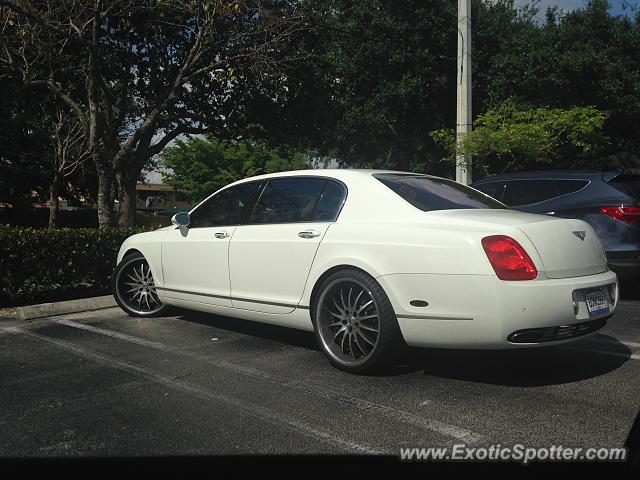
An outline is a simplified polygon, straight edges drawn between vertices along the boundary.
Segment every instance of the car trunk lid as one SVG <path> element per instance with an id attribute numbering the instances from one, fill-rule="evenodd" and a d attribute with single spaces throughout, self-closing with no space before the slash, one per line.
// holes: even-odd
<path id="1" fill-rule="evenodd" d="M 599 239 L 593 229 L 584 221 L 572 219 L 563 219 L 550 216 L 525 213 L 511 210 L 474 209 L 430 211 L 428 215 L 442 215 L 451 220 L 494 226 L 498 225 L 506 227 L 517 228 L 532 242 L 542 262 L 548 278 L 554 279 L 589 275 L 601 273 L 607 270 L 607 265 L 605 253 Z M 508 235 L 508 229 L 503 232 L 496 232 Z"/>
<path id="2" fill-rule="evenodd" d="M 531 240 L 539 254 L 544 265 L 547 276 L 554 279 L 596 274 L 604 272 L 607 268 L 606 257 L 599 239 L 591 227 L 581 220 L 565 219 L 552 219 L 548 221 L 529 223 L 518 227 Z"/>

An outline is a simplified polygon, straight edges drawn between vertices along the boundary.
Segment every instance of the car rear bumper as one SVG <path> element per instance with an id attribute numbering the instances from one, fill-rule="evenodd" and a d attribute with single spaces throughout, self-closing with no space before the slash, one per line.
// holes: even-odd
<path id="1" fill-rule="evenodd" d="M 540 278 L 532 281 L 501 281 L 496 276 L 474 275 L 402 274 L 381 276 L 377 278 L 390 298 L 406 343 L 411 346 L 445 348 L 504 349 L 561 343 L 593 333 L 603 326 L 604 322 L 590 323 L 597 320 L 605 320 L 613 314 L 617 306 L 619 295 L 619 290 L 616 273 L 610 271 L 594 275 L 549 280 Z M 589 315 L 583 291 L 600 287 L 605 288 L 610 310 L 594 317 Z M 512 341 L 514 333 L 533 329 L 543 329 L 539 338 L 530 337 L 528 342 Z M 410 301 L 421 300 L 429 304 L 425 307 L 413 307 Z M 574 297 L 577 303 L 577 314 L 574 310 Z"/>

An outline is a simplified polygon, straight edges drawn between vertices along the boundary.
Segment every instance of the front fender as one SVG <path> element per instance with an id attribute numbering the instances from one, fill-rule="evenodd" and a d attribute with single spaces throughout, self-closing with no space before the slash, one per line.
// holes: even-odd
<path id="1" fill-rule="evenodd" d="M 160 287 L 164 284 L 162 264 L 162 243 L 167 233 L 167 230 L 155 230 L 157 231 L 146 232 L 133 235 L 124 240 L 120 248 L 117 259 L 118 265 L 127 253 L 134 251 L 139 251 L 145 258 L 151 269 L 155 284 Z"/>

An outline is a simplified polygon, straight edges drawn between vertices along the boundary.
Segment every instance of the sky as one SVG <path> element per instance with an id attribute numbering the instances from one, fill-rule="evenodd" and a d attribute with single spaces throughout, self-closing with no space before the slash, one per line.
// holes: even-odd
<path id="1" fill-rule="evenodd" d="M 587 2 L 587 0 L 542 0 L 539 4 L 540 12 L 544 13 L 549 6 L 558 6 L 559 10 L 569 11 L 584 6 Z M 615 15 L 629 14 L 630 10 L 629 9 L 623 10 L 624 0 L 609 0 L 611 7 L 611 13 Z M 530 2 L 527 0 L 516 0 L 517 5 L 523 5 Z M 637 0 L 627 0 L 632 5 L 636 5 L 640 6 L 640 2 Z"/>

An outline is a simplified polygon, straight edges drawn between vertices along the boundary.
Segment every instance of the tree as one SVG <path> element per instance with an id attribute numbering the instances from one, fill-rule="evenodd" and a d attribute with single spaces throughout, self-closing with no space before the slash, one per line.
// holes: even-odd
<path id="1" fill-rule="evenodd" d="M 0 203 L 7 203 L 19 209 L 30 207 L 37 198 L 45 198 L 48 190 L 49 180 L 47 176 L 50 149 L 49 133 L 40 103 L 47 98 L 41 91 L 30 89 L 25 91 L 18 82 L 3 78 L 0 94 L 0 118 L 4 120 L 0 132 Z"/>
<path id="2" fill-rule="evenodd" d="M 100 227 L 109 227 L 113 222 L 113 204 L 114 180 L 118 186 L 120 204 L 119 223 L 124 226 L 133 223 L 135 203 L 135 185 L 146 162 L 180 134 L 228 130 L 241 120 L 242 107 L 234 94 L 241 86 L 243 70 L 259 69 L 264 76 L 278 66 L 278 44 L 295 30 L 295 8 L 286 2 L 272 1 L 177 0 L 169 1 L 128 0 L 92 1 L 69 0 L 32 2 L 1 0 L 5 4 L 0 61 L 18 75 L 24 86 L 40 86 L 46 88 L 74 113 L 82 127 L 90 157 L 95 165 L 98 177 L 98 214 Z"/>
<path id="3" fill-rule="evenodd" d="M 249 141 L 221 140 L 209 134 L 204 138 L 192 137 L 185 140 L 177 140 L 174 145 L 166 148 L 161 155 L 163 165 L 172 171 L 163 175 L 164 181 L 185 194 L 189 201 L 195 204 L 229 183 L 249 176 L 282 171 L 310 168 L 310 161 L 298 152 L 286 156 L 262 142 Z"/>
<path id="4" fill-rule="evenodd" d="M 438 130 L 430 133 L 431 137 L 445 148 L 449 153 L 449 159 L 455 160 L 456 155 L 472 156 L 486 174 L 501 173 L 511 170 L 534 169 L 539 166 L 554 165 L 557 160 L 564 157 L 575 158 L 577 152 L 588 152 L 605 143 L 602 131 L 607 115 L 593 107 L 575 107 L 568 109 L 524 106 L 511 99 L 498 106 L 478 116 L 474 122 L 472 132 L 466 134 L 457 141 L 453 130 Z"/>
<path id="5" fill-rule="evenodd" d="M 50 199 L 51 204 L 49 225 L 54 228 L 57 224 L 58 196 L 64 194 L 69 200 L 86 193 L 83 178 L 84 174 L 83 141 L 84 137 L 76 119 L 65 112 L 53 101 L 48 90 L 36 87 L 25 89 L 9 79 L 4 78 L 0 101 L 0 118 L 6 119 L 6 125 L 0 131 L 0 143 L 3 147 L 0 153 L 0 202 L 9 203 L 21 210 L 26 210 L 35 202 Z M 72 189 L 68 188 L 68 181 L 72 181 L 76 186 Z"/>
<path id="6" fill-rule="evenodd" d="M 592 0 L 583 8 L 560 15 L 557 10 L 547 10 L 545 22 L 539 22 L 521 29 L 500 47 L 492 51 L 478 67 L 478 78 L 482 78 L 482 89 L 478 93 L 483 99 L 479 111 L 495 107 L 510 97 L 532 104 L 567 109 L 577 106 L 592 106 L 609 113 L 603 132 L 610 141 L 587 154 L 581 154 L 574 165 L 606 169 L 616 166 L 637 167 L 640 160 L 640 138 L 637 134 L 640 126 L 640 17 L 614 16 L 609 12 L 610 4 L 605 0 Z"/>
<path id="7" fill-rule="evenodd" d="M 425 132 L 425 128 L 434 129 L 455 124 L 456 2 L 444 0 L 391 2 L 384 0 L 316 0 L 304 2 L 304 22 L 307 27 L 289 46 L 290 55 L 303 60 L 289 66 L 276 102 L 264 97 L 252 105 L 262 129 L 253 134 L 275 145 L 287 142 L 301 149 L 317 149 L 320 154 L 334 157 L 343 165 L 358 167 L 384 167 L 404 169 L 435 170 L 449 165 L 440 161 L 440 152 Z"/>
<path id="8" fill-rule="evenodd" d="M 49 190 L 50 207 L 49 228 L 54 228 L 58 227 L 59 197 L 64 181 L 73 175 L 79 168 L 83 167 L 89 153 L 84 147 L 84 137 L 80 123 L 75 117 L 69 115 L 63 110 L 54 108 L 54 112 L 50 112 L 51 136 L 52 140 L 51 145 L 52 151 L 50 155 L 51 161 L 51 178 Z"/>

